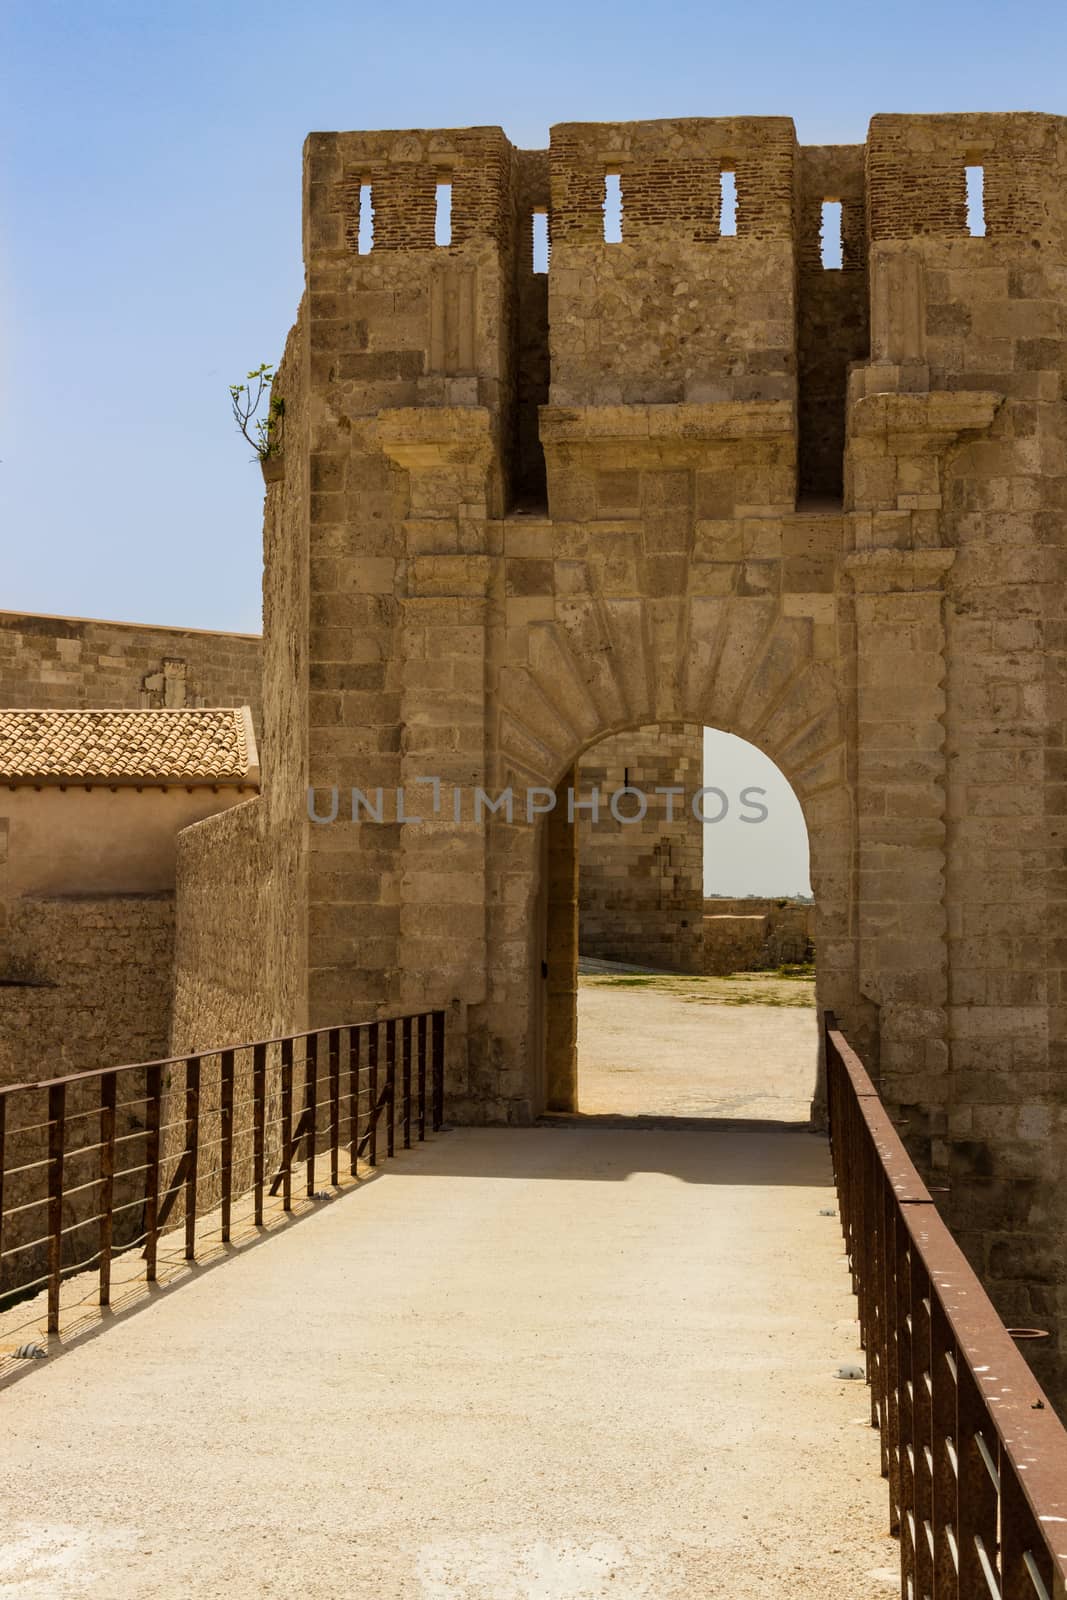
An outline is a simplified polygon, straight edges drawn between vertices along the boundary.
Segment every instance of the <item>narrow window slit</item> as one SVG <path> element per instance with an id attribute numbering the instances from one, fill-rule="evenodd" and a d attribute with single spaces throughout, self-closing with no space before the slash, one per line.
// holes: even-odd
<path id="1" fill-rule="evenodd" d="M 838 201 L 824 201 L 822 205 L 820 237 L 821 261 L 824 269 L 841 269 L 843 262 L 842 219 L 842 204 Z"/>
<path id="2" fill-rule="evenodd" d="M 550 247 L 547 211 L 535 211 L 532 215 L 532 269 L 535 274 L 542 274 L 548 272 Z"/>
<path id="3" fill-rule="evenodd" d="M 362 183 L 359 192 L 359 210 L 358 253 L 362 255 L 368 254 L 372 250 L 374 236 L 372 186 L 368 183 Z"/>
<path id="4" fill-rule="evenodd" d="M 968 231 L 971 237 L 984 237 L 986 233 L 984 198 L 984 168 L 976 165 L 965 167 L 966 182 Z"/>
<path id="5" fill-rule="evenodd" d="M 620 175 L 609 173 L 605 177 L 604 216 L 604 241 L 609 243 L 622 242 L 622 196 Z"/>
<path id="6" fill-rule="evenodd" d="M 720 174 L 720 199 L 719 232 L 721 237 L 737 236 L 737 202 L 736 173 L 731 169 L 723 169 Z"/>
<path id="7" fill-rule="evenodd" d="M 439 246 L 449 246 L 452 240 L 452 186 L 451 179 L 438 179 L 436 187 L 435 244 Z"/>

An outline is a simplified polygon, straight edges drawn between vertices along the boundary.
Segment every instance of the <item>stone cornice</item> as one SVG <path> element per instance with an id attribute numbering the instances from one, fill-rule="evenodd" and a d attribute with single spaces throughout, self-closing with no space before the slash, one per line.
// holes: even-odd
<path id="1" fill-rule="evenodd" d="M 385 408 L 377 413 L 373 431 L 380 447 L 389 458 L 405 469 L 469 466 L 487 469 L 494 453 L 490 411 L 484 407 L 424 407 Z"/>
<path id="2" fill-rule="evenodd" d="M 540 437 L 546 451 L 558 446 L 584 447 L 623 444 L 641 456 L 659 456 L 676 450 L 684 454 L 689 448 L 716 441 L 791 437 L 795 430 L 795 407 L 791 401 L 741 401 L 680 404 L 640 404 L 576 407 L 548 405 L 540 408 Z"/>
<path id="3" fill-rule="evenodd" d="M 924 393 L 886 392 L 865 395 L 854 402 L 849 410 L 848 429 L 850 438 L 878 436 L 917 436 L 936 439 L 939 447 L 945 449 L 964 432 L 984 432 L 990 427 L 1003 400 L 1003 395 L 992 391 L 954 391 L 938 390 Z"/>

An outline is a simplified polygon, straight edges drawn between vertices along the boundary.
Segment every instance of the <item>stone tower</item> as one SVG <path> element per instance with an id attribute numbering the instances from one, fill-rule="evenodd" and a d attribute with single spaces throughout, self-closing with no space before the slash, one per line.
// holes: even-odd
<path id="1" fill-rule="evenodd" d="M 285 477 L 267 492 L 264 861 L 282 863 L 255 892 L 285 906 L 271 922 L 271 961 L 291 942 L 303 1013 L 316 1025 L 424 1003 L 450 1007 L 452 1117 L 520 1121 L 573 1099 L 574 830 L 559 813 L 473 815 L 472 791 L 554 792 L 599 739 L 651 724 L 716 726 L 757 743 L 793 783 L 809 827 L 821 1004 L 832 1006 L 871 1063 L 921 1162 L 945 1178 L 951 1219 L 1011 1323 L 1065 1324 L 1063 1155 L 1067 1140 L 1064 902 L 1067 433 L 1067 121 L 1044 115 L 876 116 L 864 147 L 800 148 L 787 117 L 556 126 L 547 152 L 516 151 L 498 128 L 311 135 L 305 156 L 305 296 L 281 366 Z M 298 822 L 307 785 L 344 797 L 336 823 Z M 386 797 L 382 822 L 351 821 L 351 787 Z M 533 270 L 535 214 L 548 213 L 550 269 Z M 621 240 L 605 239 L 605 195 L 621 192 Z M 397 816 L 397 787 L 421 822 Z M 825 249 L 839 215 L 839 252 Z"/>

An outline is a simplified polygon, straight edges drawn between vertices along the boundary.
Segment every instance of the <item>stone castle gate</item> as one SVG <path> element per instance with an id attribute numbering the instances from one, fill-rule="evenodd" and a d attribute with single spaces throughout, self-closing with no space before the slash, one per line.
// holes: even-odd
<path id="1" fill-rule="evenodd" d="M 1067 1308 L 1061 1246 L 1067 1203 L 1056 1181 L 1067 1144 L 1063 902 L 1067 893 L 1064 670 L 1067 311 L 1067 120 L 1041 115 L 876 116 L 864 147 L 801 148 L 786 117 L 555 127 L 548 152 L 516 151 L 498 128 L 310 135 L 305 153 L 305 295 L 280 368 L 283 476 L 267 494 L 263 799 L 191 832 L 179 873 L 177 1046 L 294 1022 L 361 1018 L 382 1007 L 451 1006 L 450 1116 L 523 1123 L 573 1094 L 574 833 L 564 814 L 473 817 L 473 790 L 556 790 L 599 738 L 645 725 L 695 723 L 734 732 L 767 752 L 794 785 L 808 824 L 817 915 L 818 993 L 872 1062 L 918 1156 L 950 1188 L 945 1207 L 1010 1321 L 1050 1326 Z M 351 822 L 351 788 L 385 794 L 383 821 Z M 605 194 L 621 191 L 621 240 L 605 239 Z M 538 216 L 547 216 L 551 266 L 533 256 Z M 307 821 L 307 786 L 322 816 L 339 790 L 337 821 Z M 397 820 L 397 787 L 422 822 Z"/>

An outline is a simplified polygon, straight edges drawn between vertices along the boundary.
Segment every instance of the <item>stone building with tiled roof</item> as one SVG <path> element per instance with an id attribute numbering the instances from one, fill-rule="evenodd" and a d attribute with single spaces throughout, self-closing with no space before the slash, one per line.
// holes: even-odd
<path id="1" fill-rule="evenodd" d="M 177 834 L 181 829 L 253 796 L 259 789 L 258 754 L 250 711 L 246 708 L 119 710 L 0 710 L 0 901 L 27 894 L 126 894 L 174 892 Z"/>
<path id="2" fill-rule="evenodd" d="M 0 784 L 8 786 L 37 785 L 117 786 L 232 785 L 258 787 L 259 773 L 255 736 L 248 707 L 214 709 L 96 710 L 0 710 Z"/>
<path id="3" fill-rule="evenodd" d="M 172 999 L 178 835 L 190 826 L 256 797 L 260 788 L 259 759 L 251 712 L 244 708 L 127 709 L 0 709 L 0 1083 L 113 1061 L 157 1058 L 167 1052 Z"/>

